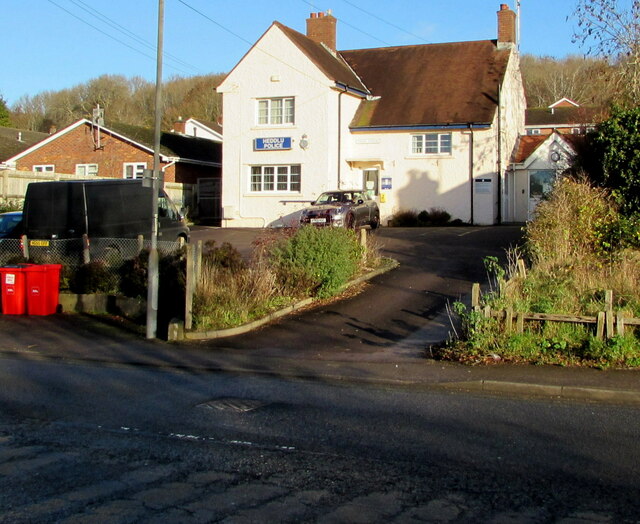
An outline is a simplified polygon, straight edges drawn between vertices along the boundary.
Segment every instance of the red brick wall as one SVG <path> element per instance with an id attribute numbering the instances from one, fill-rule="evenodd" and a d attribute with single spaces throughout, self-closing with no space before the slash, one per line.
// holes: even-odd
<path id="1" fill-rule="evenodd" d="M 516 20 L 517 16 L 515 12 L 509 9 L 507 4 L 501 4 L 500 9 L 497 14 L 498 16 L 498 41 L 504 43 L 508 42 L 515 43 L 516 39 Z"/>
<path id="2" fill-rule="evenodd" d="M 74 174 L 76 164 L 99 164 L 98 173 L 99 177 L 123 178 L 124 170 L 124 163 L 130 162 L 145 163 L 150 170 L 153 166 L 153 154 L 148 152 L 103 131 L 100 135 L 100 149 L 96 149 L 95 141 L 91 127 L 87 124 L 83 124 L 19 159 L 16 166 L 18 170 L 32 171 L 34 165 L 54 165 L 56 173 Z M 176 164 L 167 168 L 164 179 L 168 182 L 184 182 L 176 179 Z"/>

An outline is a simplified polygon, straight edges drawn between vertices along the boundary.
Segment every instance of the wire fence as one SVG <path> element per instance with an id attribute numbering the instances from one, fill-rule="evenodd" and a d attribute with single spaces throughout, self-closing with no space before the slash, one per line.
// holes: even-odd
<path id="1" fill-rule="evenodd" d="M 27 262 L 38 264 L 61 264 L 63 268 L 63 277 L 62 288 L 68 286 L 70 282 L 77 282 L 76 274 L 91 265 L 94 277 L 99 274 L 104 288 L 118 289 L 123 276 L 123 267 L 126 271 L 126 262 L 134 259 L 145 250 L 151 249 L 151 241 L 140 237 L 136 239 L 111 238 L 73 239 L 30 240 L 23 236 L 23 239 L 0 239 L 0 267 Z M 157 241 L 159 255 L 169 255 L 181 249 L 183 241 Z"/>

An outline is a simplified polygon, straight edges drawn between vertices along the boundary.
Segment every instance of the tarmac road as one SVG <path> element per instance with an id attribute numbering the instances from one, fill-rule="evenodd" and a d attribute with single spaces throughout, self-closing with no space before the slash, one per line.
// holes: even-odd
<path id="1" fill-rule="evenodd" d="M 446 340 L 450 327 L 448 318 L 445 313 L 446 304 L 459 300 L 469 294 L 473 283 L 487 281 L 483 260 L 487 256 L 504 257 L 506 248 L 517 244 L 521 237 L 521 228 L 516 226 L 491 227 L 409 228 L 383 228 L 374 233 L 374 241 L 382 255 L 398 260 L 401 266 L 366 283 L 366 291 L 326 306 L 316 307 L 255 331 L 219 341 L 199 343 L 205 346 L 221 346 L 238 349 L 269 348 L 272 354 L 288 355 L 293 348 L 299 354 L 335 353 L 341 358 L 358 358 L 366 354 L 369 359 L 387 360 L 398 355 L 421 357 L 426 346 Z M 261 230 L 212 229 L 194 231 L 194 240 L 207 238 L 216 240 L 217 245 L 228 241 L 246 256 L 250 253 L 252 240 L 258 236 Z"/>

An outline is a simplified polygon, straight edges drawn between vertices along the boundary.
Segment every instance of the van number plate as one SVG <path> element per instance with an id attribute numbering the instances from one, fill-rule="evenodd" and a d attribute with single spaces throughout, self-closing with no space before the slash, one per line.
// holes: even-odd
<path id="1" fill-rule="evenodd" d="M 49 247 L 49 241 L 47 240 L 31 240 L 29 243 L 30 246 Z"/>

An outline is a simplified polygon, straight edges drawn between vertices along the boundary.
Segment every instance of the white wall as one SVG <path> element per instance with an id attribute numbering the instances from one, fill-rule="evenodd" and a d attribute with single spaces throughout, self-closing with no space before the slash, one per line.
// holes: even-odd
<path id="1" fill-rule="evenodd" d="M 226 116 L 223 149 L 223 187 L 222 191 L 223 225 L 227 227 L 261 227 L 297 223 L 298 212 L 324 190 L 362 188 L 362 168 L 379 167 L 381 177 L 392 178 L 392 189 L 381 191 L 380 207 L 383 225 L 395 213 L 401 210 L 443 208 L 455 218 L 480 224 L 495 224 L 501 199 L 503 213 L 507 209 L 505 179 L 500 180 L 504 196 L 499 195 L 499 166 L 505 173 L 519 133 L 524 130 L 525 101 L 516 53 L 512 54 L 501 96 L 501 126 L 497 113 L 490 129 L 473 130 L 473 184 L 471 180 L 469 150 L 472 133 L 468 130 L 452 130 L 452 155 L 420 156 L 411 154 L 411 132 L 350 132 L 349 127 L 361 99 L 349 93 L 341 94 L 334 85 L 276 26 L 272 26 L 228 76 L 218 89 L 223 95 L 223 111 Z M 250 166 L 255 165 L 301 164 L 301 193 L 267 193 L 250 191 Z M 256 98 L 295 96 L 295 125 L 270 127 L 256 125 Z M 253 151 L 254 138 L 292 137 L 292 149 L 287 151 Z M 501 164 L 498 160 L 498 127 L 501 131 Z M 309 147 L 303 150 L 299 143 L 303 135 L 307 136 Z M 338 129 L 338 103 L 342 120 Z"/>
<path id="2" fill-rule="evenodd" d="M 327 78 L 276 26 L 272 26 L 236 67 L 218 89 L 223 95 L 223 109 L 225 116 L 225 138 L 223 144 L 223 180 L 222 201 L 224 218 L 223 225 L 229 227 L 260 227 L 285 224 L 298 218 L 296 212 L 313 200 L 323 191 L 337 187 L 337 113 L 338 93 Z M 301 164 L 301 193 L 267 193 L 250 191 L 250 166 L 255 165 Z M 256 125 L 256 98 L 295 96 L 295 125 L 269 127 Z M 254 138 L 292 137 L 292 149 L 284 151 L 253 151 Z M 300 148 L 300 139 L 306 134 L 310 146 L 306 149 Z M 343 95 L 343 102 L 351 95 Z"/>

